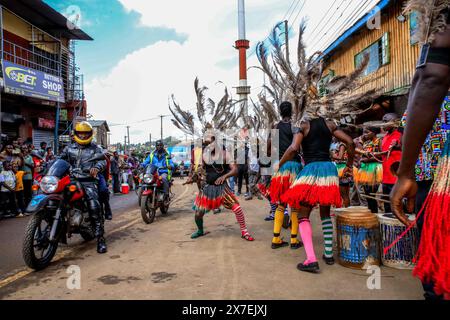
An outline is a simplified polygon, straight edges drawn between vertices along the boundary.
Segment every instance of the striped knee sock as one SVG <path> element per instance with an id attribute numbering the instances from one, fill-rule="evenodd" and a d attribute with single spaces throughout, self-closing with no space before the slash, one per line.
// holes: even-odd
<path id="1" fill-rule="evenodd" d="M 278 206 L 275 213 L 274 228 L 274 237 L 271 243 L 278 244 L 282 243 L 281 236 L 281 231 L 283 223 L 285 207 L 280 205 L 281 206 Z"/>
<path id="2" fill-rule="evenodd" d="M 326 217 L 328 218 L 322 218 L 322 228 L 324 240 L 324 248 L 325 252 L 324 253 L 325 257 L 329 258 L 333 257 L 333 226 L 332 221 L 330 217 Z"/>
<path id="3" fill-rule="evenodd" d="M 239 223 L 242 234 L 243 235 L 249 234 L 248 233 L 248 232 L 245 221 L 245 217 L 242 209 L 240 205 L 236 204 L 235 204 L 232 209 L 232 210 L 235 214 L 238 223 Z"/>
<path id="4" fill-rule="evenodd" d="M 271 211 L 270 210 L 270 215 L 273 219 L 275 216 L 275 212 L 278 206 L 276 203 L 270 203 Z"/>
<path id="5" fill-rule="evenodd" d="M 298 237 L 299 225 L 298 214 L 298 210 L 296 210 L 292 209 L 291 218 L 291 223 L 292 221 L 291 228 L 291 244 L 296 244 L 299 242 Z"/>

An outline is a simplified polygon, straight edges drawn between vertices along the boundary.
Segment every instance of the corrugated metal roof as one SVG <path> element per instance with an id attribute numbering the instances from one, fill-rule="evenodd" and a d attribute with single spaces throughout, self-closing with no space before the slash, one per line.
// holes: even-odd
<path id="1" fill-rule="evenodd" d="M 93 126 L 94 127 L 99 127 L 103 125 L 104 124 L 105 124 L 108 132 L 110 132 L 110 130 L 108 124 L 106 120 L 88 120 L 87 122 Z"/>

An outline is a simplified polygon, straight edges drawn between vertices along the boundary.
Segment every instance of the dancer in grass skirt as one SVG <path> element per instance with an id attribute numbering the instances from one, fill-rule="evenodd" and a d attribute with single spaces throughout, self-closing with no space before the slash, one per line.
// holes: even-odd
<path id="1" fill-rule="evenodd" d="M 375 155 L 381 153 L 381 141 L 377 136 L 380 132 L 379 128 L 370 127 L 363 130 L 364 131 L 362 139 L 364 142 L 362 150 L 357 150 L 357 152 L 361 154 L 360 167 L 354 181 L 363 187 L 364 193 L 368 196 L 372 197 L 377 193 L 383 177 L 383 169 L 381 157 L 379 158 Z M 376 200 L 368 198 L 367 200 L 369 209 L 374 213 L 378 213 L 378 204 Z"/>
<path id="2" fill-rule="evenodd" d="M 218 209 L 222 206 L 233 211 L 240 226 L 242 238 L 248 241 L 254 241 L 254 238 L 248 232 L 243 211 L 236 196 L 233 193 L 228 185 L 227 180 L 231 177 L 237 175 L 238 169 L 231 156 L 225 149 L 216 144 L 214 136 L 205 138 L 205 146 L 203 154 L 203 166 L 205 169 L 205 182 L 195 201 L 195 220 L 198 230 L 190 238 L 195 239 L 205 235 L 203 219 L 205 213 Z"/>
<path id="3" fill-rule="evenodd" d="M 298 238 L 298 220 L 296 210 L 291 210 L 291 236 L 290 243 L 284 241 L 281 237 L 281 230 L 284 224 L 286 226 L 286 217 L 285 213 L 288 205 L 280 199 L 291 186 L 298 174 L 302 170 L 301 157 L 297 152 L 290 160 L 283 164 L 277 172 L 272 176 L 268 192 L 271 200 L 271 204 L 277 204 L 277 208 L 275 212 L 274 227 L 274 236 L 272 240 L 272 249 L 277 249 L 291 245 L 291 249 L 299 249 L 302 245 Z M 282 119 L 275 127 L 279 132 L 279 142 L 278 151 L 279 159 L 281 159 L 292 143 L 294 135 L 299 132 L 299 128 L 293 127 L 291 119 L 292 117 L 292 104 L 289 102 L 283 102 L 280 106 L 280 112 Z M 268 143 L 271 145 L 271 141 Z"/>
<path id="4" fill-rule="evenodd" d="M 339 187 L 339 180 L 337 168 L 331 160 L 329 151 L 333 136 L 345 143 L 348 151 L 348 158 L 344 174 L 351 175 L 353 166 L 354 152 L 354 143 L 351 137 L 346 134 L 331 121 L 327 121 L 321 117 L 302 122 L 301 131 L 295 135 L 293 143 L 280 162 L 281 167 L 293 157 L 302 147 L 303 155 L 306 165 L 288 191 L 282 196 L 281 200 L 289 205 L 298 212 L 300 233 L 305 249 L 307 257 L 306 261 L 298 265 L 298 270 L 309 272 L 317 272 L 320 268 L 314 252 L 311 223 L 309 219 L 312 211 L 315 206 L 319 205 L 324 239 L 324 252 L 323 259 L 328 264 L 334 264 L 333 251 L 333 227 L 330 215 L 332 206 L 341 208 L 342 202 Z"/>

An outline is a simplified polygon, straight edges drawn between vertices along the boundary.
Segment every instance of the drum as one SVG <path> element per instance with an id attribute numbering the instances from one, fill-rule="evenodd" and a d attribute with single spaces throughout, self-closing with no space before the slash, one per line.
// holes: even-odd
<path id="1" fill-rule="evenodd" d="M 334 211 L 337 215 L 345 213 L 366 213 L 370 214 L 372 212 L 367 208 L 369 207 L 355 206 L 353 207 L 343 208 L 335 209 Z"/>
<path id="2" fill-rule="evenodd" d="M 379 214 L 378 216 L 380 224 L 382 253 L 382 262 L 385 266 L 397 269 L 413 269 L 414 265 L 413 261 L 417 252 L 419 244 L 419 233 L 416 226 L 409 231 L 395 246 L 390 249 L 388 253 L 384 256 L 384 249 L 391 245 L 406 229 L 406 226 L 401 223 L 393 214 Z"/>
<path id="3" fill-rule="evenodd" d="M 354 269 L 367 269 L 370 265 L 380 266 L 380 234 L 378 217 L 374 214 L 365 212 L 347 212 L 337 215 L 337 242 L 339 262 L 342 266 Z"/>

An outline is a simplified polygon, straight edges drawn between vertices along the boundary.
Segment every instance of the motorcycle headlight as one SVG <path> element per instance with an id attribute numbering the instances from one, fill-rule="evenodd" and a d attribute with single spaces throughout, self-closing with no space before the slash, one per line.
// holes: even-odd
<path id="1" fill-rule="evenodd" d="M 153 178 L 151 175 L 147 174 L 145 174 L 144 177 L 144 181 L 146 184 L 150 184 L 152 182 Z"/>
<path id="2" fill-rule="evenodd" d="M 58 187 L 59 178 L 52 176 L 46 176 L 44 177 L 43 177 L 40 184 L 41 190 L 45 193 L 52 193 L 56 191 Z"/>

